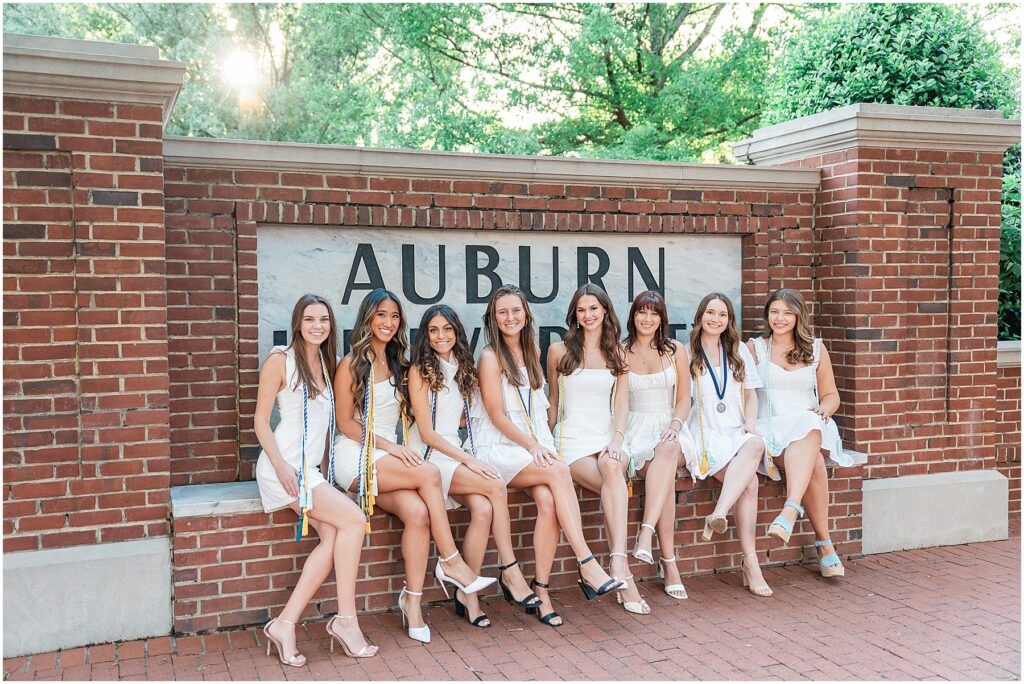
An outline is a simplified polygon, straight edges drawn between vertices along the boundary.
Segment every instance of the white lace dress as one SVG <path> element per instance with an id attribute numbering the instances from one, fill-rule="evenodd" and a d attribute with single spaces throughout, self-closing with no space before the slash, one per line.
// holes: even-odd
<path id="1" fill-rule="evenodd" d="M 565 395 L 562 399 L 562 417 L 553 430 L 557 453 L 569 465 L 581 458 L 598 453 L 609 444 L 613 435 L 612 391 L 615 386 L 615 378 L 608 369 L 585 369 L 581 368 L 559 380 Z M 628 444 L 622 446 L 628 451 Z"/>
<path id="2" fill-rule="evenodd" d="M 746 442 L 752 440 L 763 440 L 758 436 L 744 431 L 743 389 L 758 389 L 762 385 L 754 360 L 745 345 L 739 344 L 739 354 L 745 365 L 745 382 L 738 382 L 730 370 L 723 400 L 726 409 L 720 413 L 716 407 L 720 403 L 709 369 L 705 367 L 700 376 L 691 383 L 693 404 L 688 424 L 696 446 L 695 458 L 687 460 L 687 466 L 694 478 L 702 480 L 715 474 L 727 466 Z M 757 471 L 777 481 L 781 477 L 766 452 Z M 715 370 L 720 386 L 722 381 L 720 364 Z"/>
<path id="3" fill-rule="evenodd" d="M 276 396 L 280 420 L 273 434 L 279 453 L 286 462 L 297 469 L 301 469 L 302 460 L 303 410 L 303 389 L 299 380 L 294 349 L 276 345 L 272 351 L 285 353 L 285 386 Z M 306 403 L 307 425 L 305 445 L 306 467 L 303 477 L 308 481 L 310 491 L 326 481 L 319 469 L 326 447 L 330 416 L 330 400 L 326 390 Z M 267 513 L 288 507 L 296 498 L 286 493 L 267 454 L 262 449 L 257 462 L 255 473 L 263 507 Z"/>
<path id="4" fill-rule="evenodd" d="M 463 399 L 455 382 L 455 376 L 458 370 L 458 365 L 439 359 L 445 381 L 445 387 L 435 395 L 432 391 L 428 391 L 428 396 L 432 406 L 436 407 L 434 414 L 434 431 L 452 445 L 461 446 L 461 441 L 458 432 L 464 409 Z M 435 449 L 431 449 L 427 459 L 441 471 L 442 491 L 446 499 L 447 509 L 459 508 L 458 502 L 448 496 L 453 476 L 460 463 L 449 456 Z M 423 455 L 428 450 L 420 435 L 419 422 L 415 422 L 409 432 L 409 447 Z"/>
<path id="5" fill-rule="evenodd" d="M 374 412 L 373 431 L 375 435 L 390 441 L 395 441 L 397 427 L 400 417 L 400 404 L 397 398 L 393 378 L 374 383 L 373 390 Z M 335 481 L 343 490 L 350 491 L 355 484 L 359 473 L 359 461 L 361 444 L 339 432 L 335 440 Z M 359 397 L 354 412 L 354 416 L 357 422 L 362 422 L 362 397 Z M 374 448 L 374 462 L 391 455 L 382 449 Z M 376 467 L 373 477 L 376 481 Z"/>
<path id="6" fill-rule="evenodd" d="M 532 462 L 533 458 L 528 451 L 501 433 L 490 419 L 477 390 L 470 408 L 470 418 L 479 458 L 495 469 L 507 485 L 524 468 Z M 505 413 L 515 426 L 527 435 L 533 434 L 540 444 L 554 452 L 555 445 L 547 420 L 547 409 L 549 404 L 543 389 L 533 389 L 527 384 L 517 387 L 510 384 L 502 373 L 501 384 Z M 521 367 L 519 371 L 522 378 L 526 378 L 526 367 Z"/>
<path id="7" fill-rule="evenodd" d="M 789 444 L 802 439 L 815 429 L 821 432 L 821 450 L 838 465 L 846 467 L 854 465 L 852 456 L 843 451 L 837 425 L 833 419 L 823 420 L 809 409 L 819 404 L 816 375 L 820 360 L 821 340 L 815 339 L 813 345 L 813 359 L 811 364 L 791 370 L 786 370 L 771 361 L 766 339 L 758 337 L 752 339 L 757 355 L 757 372 L 764 386 L 758 389 L 758 424 L 761 431 L 767 438 L 774 454 L 782 453 Z"/>
<path id="8" fill-rule="evenodd" d="M 660 372 L 642 375 L 629 372 L 629 418 L 626 432 L 636 469 L 640 470 L 652 459 L 661 435 L 672 422 L 677 372 L 667 355 L 663 360 L 664 368 Z M 676 444 L 689 461 L 695 456 L 696 448 L 688 425 L 684 422 L 681 426 Z M 686 373 L 688 361 L 684 352 L 677 361 Z"/>

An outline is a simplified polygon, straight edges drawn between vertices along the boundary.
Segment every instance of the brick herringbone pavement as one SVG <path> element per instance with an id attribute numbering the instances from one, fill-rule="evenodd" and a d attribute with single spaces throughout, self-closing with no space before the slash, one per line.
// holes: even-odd
<path id="1" fill-rule="evenodd" d="M 1020 530 L 1007 541 L 875 555 L 847 563 L 847 576 L 841 580 L 824 580 L 810 566 L 773 568 L 765 573 L 776 594 L 770 599 L 757 598 L 741 588 L 737 574 L 705 576 L 686 581 L 691 599 L 677 603 L 663 593 L 660 581 L 640 585 L 654 611 L 648 616 L 629 615 L 608 598 L 588 604 L 576 590 L 556 593 L 553 599 L 567 624 L 555 631 L 499 600 L 488 600 L 487 610 L 495 625 L 479 630 L 455 618 L 447 606 L 431 606 L 426 613 L 434 638 L 426 647 L 406 638 L 396 613 L 363 616 L 362 623 L 369 638 L 382 647 L 378 658 L 356 660 L 328 652 L 323 622 L 307 623 L 299 645 L 309 662 L 303 669 L 284 668 L 265 654 L 263 636 L 257 629 L 102 645 L 4 660 L 4 679 L 301 680 L 550 680 L 893 679 L 1020 680 L 1021 670 Z"/>

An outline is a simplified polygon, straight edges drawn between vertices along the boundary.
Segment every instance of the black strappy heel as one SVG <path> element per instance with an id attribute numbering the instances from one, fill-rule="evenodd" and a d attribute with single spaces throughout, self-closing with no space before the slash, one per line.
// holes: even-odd
<path id="1" fill-rule="evenodd" d="M 620 580 L 613 578 L 604 583 L 601 587 L 596 589 L 584 580 L 582 573 L 582 566 L 587 563 L 595 560 L 593 553 L 590 556 L 578 562 L 579 584 L 587 600 L 591 600 L 604 595 L 613 591 L 625 588 L 625 583 Z"/>
<path id="2" fill-rule="evenodd" d="M 455 608 L 455 613 L 457 617 L 468 617 L 468 608 L 458 599 L 457 590 L 453 597 Z M 490 627 L 492 623 L 489 617 L 485 613 L 481 613 L 476 619 L 469 621 L 474 627 L 486 628 Z M 482 624 L 485 620 L 487 624 Z"/>
<path id="3" fill-rule="evenodd" d="M 553 620 L 562 618 L 557 612 L 553 611 L 544 615 L 539 615 L 539 611 L 536 607 L 533 613 L 537 613 L 540 621 L 545 624 L 551 627 L 556 628 L 560 627 L 565 622 L 553 623 Z M 540 588 L 545 589 L 549 589 L 549 584 L 540 582 L 537 579 L 532 580 L 530 585 L 531 589 Z"/>
<path id="4" fill-rule="evenodd" d="M 535 614 L 542 602 L 539 596 L 535 593 L 531 593 L 522 599 L 515 599 L 511 591 L 504 583 L 502 573 L 506 570 L 517 565 L 518 561 L 514 561 L 506 565 L 499 565 L 499 571 L 498 582 L 506 601 L 524 608 L 525 612 L 529 615 Z"/>

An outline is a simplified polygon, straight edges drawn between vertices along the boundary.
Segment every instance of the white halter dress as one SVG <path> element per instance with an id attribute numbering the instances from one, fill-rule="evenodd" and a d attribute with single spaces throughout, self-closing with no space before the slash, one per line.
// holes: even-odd
<path id="1" fill-rule="evenodd" d="M 445 387 L 435 395 L 432 391 L 428 391 L 429 400 L 436 409 L 434 413 L 434 429 L 437 434 L 454 446 L 460 446 L 459 427 L 464 411 L 463 399 L 455 382 L 455 377 L 459 366 L 438 358 L 445 381 Z M 431 449 L 427 459 L 441 471 L 442 487 L 448 509 L 459 508 L 458 502 L 448 496 L 453 475 L 461 463 L 436 449 Z M 418 420 L 409 430 L 409 447 L 423 455 L 428 450 L 420 435 Z"/>
<path id="2" fill-rule="evenodd" d="M 613 437 L 612 392 L 615 385 L 615 378 L 608 369 L 587 369 L 581 368 L 560 379 L 565 395 L 562 399 L 562 415 L 554 430 L 554 439 L 559 456 L 569 465 L 582 458 L 596 454 L 609 444 Z M 628 446 L 624 441 L 624 447 L 628 454 Z"/>
<path id="3" fill-rule="evenodd" d="M 739 383 L 729 369 L 724 398 L 725 412 L 718 412 L 717 407 L 720 401 L 707 366 L 692 383 L 693 408 L 689 417 L 688 424 L 696 446 L 695 458 L 687 460 L 687 467 L 694 478 L 703 480 L 725 468 L 747 441 L 764 439 L 744 431 L 743 389 L 756 389 L 761 387 L 761 380 L 756 371 L 756 364 L 745 344 L 739 344 L 738 349 L 746 370 L 744 383 Z M 766 450 L 757 471 L 776 480 L 781 479 L 777 469 L 771 462 Z M 705 450 L 707 455 L 706 469 L 702 472 L 702 463 Z M 721 364 L 715 370 L 721 386 Z M 698 384 L 701 407 L 698 407 Z"/>
<path id="4" fill-rule="evenodd" d="M 285 353 L 285 386 L 276 396 L 280 420 L 274 432 L 274 437 L 280 454 L 287 463 L 297 469 L 301 469 L 301 461 L 303 426 L 303 389 L 298 375 L 294 349 L 276 345 L 272 351 Z M 327 389 L 312 400 L 307 400 L 306 461 L 306 470 L 303 477 L 308 479 L 310 491 L 326 481 L 319 469 L 327 442 L 330 417 L 330 402 Z M 286 493 L 267 454 L 262 449 L 257 462 L 255 473 L 263 507 L 267 513 L 288 507 L 296 498 Z"/>
<path id="5" fill-rule="evenodd" d="M 675 407 L 673 401 L 678 372 L 666 355 L 663 371 L 642 375 L 629 372 L 629 417 L 626 433 L 632 452 L 636 469 L 640 470 L 652 459 L 662 433 L 669 427 Z M 690 429 L 684 421 L 680 428 L 676 445 L 686 457 L 688 463 L 696 451 Z M 676 361 L 685 373 L 688 367 L 688 360 L 684 351 Z"/>
<path id="6" fill-rule="evenodd" d="M 772 362 L 766 340 L 758 336 L 752 340 L 757 354 L 757 371 L 765 387 L 758 389 L 758 423 L 760 431 L 767 437 L 774 452 L 782 453 L 789 444 L 802 439 L 815 429 L 821 432 L 821 450 L 838 465 L 847 467 L 854 465 L 852 456 L 843 451 L 837 426 L 834 420 L 823 420 L 809 409 L 818 405 L 816 373 L 820 361 L 821 339 L 815 339 L 813 343 L 813 359 L 811 364 L 791 370 L 787 370 Z"/>
<path id="7" fill-rule="evenodd" d="M 373 430 L 375 435 L 395 442 L 397 427 L 400 417 L 400 404 L 397 398 L 393 377 L 373 384 L 374 418 Z M 335 438 L 335 481 L 343 490 L 350 491 L 354 485 L 359 473 L 359 461 L 361 444 L 340 433 Z M 357 422 L 362 422 L 362 397 L 358 397 L 353 415 Z M 374 462 L 391 455 L 383 449 L 374 448 Z"/>
<path id="8" fill-rule="evenodd" d="M 531 454 L 499 431 L 488 415 L 478 391 L 474 397 L 470 410 L 471 423 L 478 450 L 477 457 L 495 469 L 507 485 L 524 468 L 534 460 Z M 543 389 L 533 389 L 527 384 L 518 387 L 510 384 L 502 373 L 501 384 L 505 413 L 515 426 L 527 435 L 533 433 L 539 443 L 554 452 L 555 445 L 547 420 L 548 401 Z M 520 377 L 526 379 L 526 367 L 519 367 Z"/>

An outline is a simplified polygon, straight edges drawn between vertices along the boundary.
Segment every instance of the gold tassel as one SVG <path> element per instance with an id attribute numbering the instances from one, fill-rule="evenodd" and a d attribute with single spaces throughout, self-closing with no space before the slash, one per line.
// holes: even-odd
<path id="1" fill-rule="evenodd" d="M 309 509 L 303 508 L 302 525 L 301 536 L 307 536 L 309 532 L 308 530 L 309 526 L 309 519 L 307 511 Z"/>
<path id="2" fill-rule="evenodd" d="M 633 481 L 630 477 L 627 481 L 627 488 L 628 496 L 630 499 L 633 495 Z"/>

